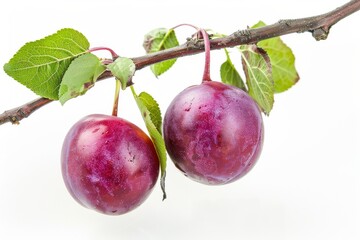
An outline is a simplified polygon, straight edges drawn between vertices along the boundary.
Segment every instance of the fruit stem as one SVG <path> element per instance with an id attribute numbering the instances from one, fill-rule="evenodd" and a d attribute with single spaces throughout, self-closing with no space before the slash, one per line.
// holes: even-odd
<path id="1" fill-rule="evenodd" d="M 200 29 L 199 31 L 200 31 L 204 40 L 205 54 L 205 64 L 203 76 L 202 82 L 211 81 L 210 72 L 210 50 L 211 52 L 210 45 L 210 41 L 209 37 L 207 33 L 204 29 Z"/>
<path id="2" fill-rule="evenodd" d="M 112 116 L 116 116 L 118 115 L 118 111 L 119 95 L 121 87 L 121 81 L 117 78 L 115 78 L 116 85 L 115 88 L 115 92 L 114 101 L 113 105 Z"/>
<path id="3" fill-rule="evenodd" d="M 210 75 L 210 53 L 211 49 L 210 46 L 210 41 L 209 36 L 205 30 L 201 28 L 199 28 L 193 25 L 189 24 L 180 24 L 170 29 L 174 29 L 181 26 L 188 26 L 196 29 L 197 31 L 195 40 L 197 40 L 201 37 L 199 37 L 199 33 L 200 33 L 203 40 L 204 40 L 205 56 L 205 65 L 204 69 L 202 82 L 211 81 L 212 81 Z"/>
<path id="4" fill-rule="evenodd" d="M 95 47 L 88 50 L 88 52 L 90 52 L 91 54 L 91 52 L 104 50 L 109 51 L 113 59 L 115 59 L 119 57 L 119 56 L 115 51 L 110 48 L 106 47 Z"/>

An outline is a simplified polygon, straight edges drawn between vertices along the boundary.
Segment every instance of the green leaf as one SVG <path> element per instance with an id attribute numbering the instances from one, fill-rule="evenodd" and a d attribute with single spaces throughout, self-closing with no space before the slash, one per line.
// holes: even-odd
<path id="1" fill-rule="evenodd" d="M 246 81 L 248 88 L 249 95 L 256 101 L 264 113 L 267 115 L 269 114 L 273 106 L 274 100 L 274 83 L 272 77 L 271 67 L 270 60 L 265 51 L 253 44 L 251 45 L 243 45 L 239 47 L 241 51 L 243 68 L 246 76 Z"/>
<path id="2" fill-rule="evenodd" d="M 244 90 L 245 92 L 246 90 L 246 88 L 244 83 L 240 75 L 233 64 L 231 60 L 228 52 L 227 49 L 224 49 L 226 54 L 227 60 L 221 65 L 220 72 L 222 82 L 228 84 L 235 86 Z"/>
<path id="3" fill-rule="evenodd" d="M 151 121 L 156 128 L 157 131 L 161 134 L 162 134 L 162 121 L 161 112 L 158 104 L 153 97 L 149 94 L 145 92 L 141 92 L 138 97 L 142 102 L 145 106 L 149 112 Z"/>
<path id="4" fill-rule="evenodd" d="M 63 104 L 70 99 L 84 94 L 89 89 L 94 85 L 97 79 L 107 68 L 103 65 L 98 57 L 90 53 L 87 53 L 73 60 L 64 75 L 62 81 L 60 85 L 59 94 L 59 101 Z"/>
<path id="5" fill-rule="evenodd" d="M 175 47 L 179 45 L 176 35 L 173 29 L 158 28 L 151 31 L 145 35 L 144 40 L 143 46 L 147 53 L 151 53 Z M 172 67 L 173 65 L 176 61 L 176 59 L 169 59 L 171 60 L 167 60 L 151 65 L 150 67 L 152 71 L 156 77 L 162 74 Z"/>
<path id="6" fill-rule="evenodd" d="M 56 33 L 36 41 L 27 43 L 22 47 L 19 50 L 8 63 L 4 65 L 4 71 L 10 76 L 33 91 L 40 96 L 54 100 L 58 100 L 59 87 L 63 76 L 68 67 L 73 59 L 86 52 L 89 47 L 89 42 L 84 36 L 84 35 L 73 29 L 68 28 L 60 30 Z"/>
<path id="7" fill-rule="evenodd" d="M 135 92 L 135 91 L 132 85 L 131 89 L 144 121 L 147 129 L 153 142 L 160 162 L 161 170 L 161 180 L 160 182 L 163 193 L 163 201 L 166 197 L 165 187 L 166 167 L 167 154 L 166 152 L 165 143 L 161 133 L 162 119 L 160 109 L 157 103 L 151 95 L 145 92 L 143 92 L 138 95 Z"/>
<path id="8" fill-rule="evenodd" d="M 275 92 L 278 93 L 288 90 L 291 87 L 299 80 L 299 76 L 295 67 L 295 57 L 291 49 L 282 41 L 280 37 L 275 37 L 270 39 L 269 39 L 258 42 L 258 46 L 265 50 L 269 56 L 271 62 L 272 68 L 272 72 L 274 83 Z M 264 22 L 260 21 L 251 28 L 256 28 L 266 26 Z"/>
<path id="9" fill-rule="evenodd" d="M 136 67 L 134 63 L 131 59 L 122 57 L 118 57 L 115 61 L 107 66 L 114 76 L 119 79 L 121 83 L 121 88 L 124 90 L 128 85 L 129 87 L 132 83 L 132 78 L 135 73 L 136 69 Z"/>

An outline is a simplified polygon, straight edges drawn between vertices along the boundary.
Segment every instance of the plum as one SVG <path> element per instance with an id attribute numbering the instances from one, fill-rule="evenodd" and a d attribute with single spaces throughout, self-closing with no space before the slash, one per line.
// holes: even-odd
<path id="1" fill-rule="evenodd" d="M 175 97 L 169 106 L 165 114 L 163 130 L 166 148 L 170 157 L 178 169 L 179 169 L 189 178 L 198 182 L 210 185 L 218 185 L 230 183 L 240 178 L 250 171 L 256 162 L 262 150 L 263 138 L 263 122 L 260 109 L 254 100 L 244 91 L 236 87 L 213 81 L 205 81 L 201 84 L 189 87 L 184 90 Z"/>
<path id="2" fill-rule="evenodd" d="M 74 125 L 69 131 L 64 140 L 61 157 L 62 173 L 65 184 L 72 197 L 84 206 L 102 213 L 112 215 L 118 215 L 126 213 L 134 209 L 145 201 L 151 192 L 158 178 L 159 172 L 159 162 L 157 154 L 152 141 L 139 127 L 123 119 L 113 116 L 94 114 L 83 118 Z"/>

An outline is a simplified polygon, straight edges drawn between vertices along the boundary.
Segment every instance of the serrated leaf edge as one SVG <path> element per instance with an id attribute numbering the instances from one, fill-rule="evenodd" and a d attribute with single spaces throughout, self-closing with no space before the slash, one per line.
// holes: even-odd
<path id="1" fill-rule="evenodd" d="M 65 39 L 69 39 L 77 45 L 82 51 L 82 53 L 74 54 L 66 49 L 58 48 L 65 51 L 71 54 L 71 56 L 64 58 L 60 60 L 59 59 L 49 62 L 45 64 L 41 64 L 29 67 L 13 69 L 10 68 L 12 67 L 10 63 L 19 56 L 21 51 L 24 51 L 29 45 L 39 43 L 37 42 L 43 41 L 56 35 L 63 31 L 70 30 L 75 32 L 81 36 L 85 41 L 89 48 L 90 44 L 86 37 L 80 32 L 74 29 L 70 28 L 63 28 L 50 35 L 48 35 L 40 39 L 34 41 L 30 41 L 21 46 L 8 62 L 4 64 L 3 69 L 8 75 L 18 82 L 23 85 L 36 94 L 53 100 L 58 100 L 58 89 L 53 90 L 53 95 L 47 94 L 39 94 L 36 87 L 34 87 L 26 81 L 25 82 L 20 78 L 11 76 L 10 71 L 14 72 L 23 71 L 34 68 L 38 68 L 54 64 L 57 64 L 57 70 L 59 69 L 59 64 L 62 62 L 69 61 L 68 67 L 70 65 L 72 60 L 86 53 L 88 49 L 85 49 L 72 39 L 70 38 L 63 38 Z M 52 76 L 58 72 L 56 71 L 50 76 Z M 57 87 L 61 86 L 59 81 L 59 83 Z M 62 75 L 67 71 L 65 70 Z M 44 83 L 49 80 L 48 78 Z M 56 91 L 56 97 L 54 97 Z"/>
<path id="2" fill-rule="evenodd" d="M 161 132 L 158 131 L 157 128 L 151 119 L 151 114 L 150 113 L 146 105 L 144 110 L 142 106 L 141 106 L 139 102 L 140 100 L 144 106 L 143 101 L 138 97 L 141 93 L 137 95 L 133 86 L 130 86 L 131 91 L 140 111 L 142 117 L 144 121 L 153 143 L 160 162 L 161 174 L 160 182 L 161 188 L 163 192 L 163 200 L 166 199 L 165 183 L 166 173 L 167 157 L 165 145 L 165 142 L 162 136 Z M 159 149 L 160 145 L 159 146 L 158 141 L 155 141 L 154 137 L 161 139 L 161 144 L 163 147 L 162 151 Z M 146 117 L 150 117 L 150 125 L 149 127 L 145 119 Z M 153 100 L 157 103 L 155 99 L 149 94 L 147 93 Z M 154 136 L 155 133 L 158 136 Z M 145 109 L 145 114 L 144 115 L 144 111 Z M 155 132 L 151 131 L 154 130 Z"/>
<path id="3" fill-rule="evenodd" d="M 78 54 L 74 54 L 66 49 L 58 48 L 53 48 L 51 49 L 56 49 L 64 51 L 70 54 L 71 56 L 61 59 L 62 60 L 57 59 L 57 61 L 50 62 L 46 64 L 35 65 L 31 67 L 21 68 L 20 68 L 15 71 L 18 71 L 30 69 L 35 67 L 36 68 L 64 61 L 71 59 L 74 59 L 79 56 L 86 53 L 88 49 L 85 49 L 82 47 L 72 39 L 68 38 L 64 38 L 64 39 L 68 39 L 75 43 L 83 52 L 82 52 Z M 86 38 L 82 33 L 78 31 L 71 28 L 64 28 L 59 30 L 55 33 L 47 36 L 43 38 L 33 41 L 28 42 L 23 45 L 13 56 L 8 62 L 9 63 L 4 64 L 4 71 L 6 72 L 5 68 L 10 62 L 20 54 L 19 52 L 23 49 L 30 45 L 38 42 L 43 41 L 60 33 L 61 31 L 68 30 L 76 31 L 77 33 L 81 35 L 87 40 Z M 87 42 L 89 46 L 89 42 L 87 41 Z"/>
<path id="4" fill-rule="evenodd" d="M 257 102 L 259 106 L 266 115 L 270 115 L 269 114 L 272 109 L 274 102 L 274 83 L 272 77 L 272 72 L 268 73 L 271 77 L 270 82 L 272 82 L 272 96 L 269 96 L 269 94 L 265 92 L 261 91 L 261 94 L 266 101 L 266 106 L 263 106 L 261 102 L 260 104 L 257 99 L 252 96 L 251 97 Z M 264 57 L 266 65 L 267 65 L 269 70 L 271 71 L 271 66 L 270 59 L 266 52 L 262 49 L 258 47 L 254 44 L 250 45 L 252 47 L 251 51 L 253 51 L 256 53 L 253 48 L 255 47 L 259 52 L 260 50 L 260 54 Z M 244 51 L 249 51 L 249 49 L 242 50 L 241 45 L 239 48 L 241 53 L 242 59 L 245 62 L 246 66 L 251 66 L 250 64 L 244 55 Z M 250 94 L 251 90 L 250 81 L 247 81 L 248 88 Z M 244 71 L 247 78 L 248 78 L 248 72 L 244 67 Z M 258 81 L 254 82 L 257 84 L 258 89 L 261 89 L 259 85 Z M 252 71 L 251 70 L 251 74 L 253 75 L 253 78 L 255 78 Z M 267 95 L 270 97 L 268 98 L 263 95 Z M 267 74 L 263 73 L 264 76 L 267 76 Z M 271 101 L 267 101 L 267 99 L 271 99 Z"/>

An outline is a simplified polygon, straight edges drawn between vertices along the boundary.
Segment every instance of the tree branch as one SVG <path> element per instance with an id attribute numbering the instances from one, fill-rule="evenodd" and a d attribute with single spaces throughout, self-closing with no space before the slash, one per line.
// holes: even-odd
<path id="1" fill-rule="evenodd" d="M 34 100 L 23 105 L 19 107 L 6 111 L 2 114 L 0 116 L 0 125 L 7 122 L 11 122 L 13 124 L 19 124 L 19 121 L 27 117 L 32 113 L 38 109 L 44 106 L 52 101 L 52 100 L 45 98 L 39 98 L 35 100 Z"/>
<path id="2" fill-rule="evenodd" d="M 360 10 L 360 0 L 353 0 L 327 13 L 311 17 L 295 19 L 281 20 L 271 25 L 255 29 L 247 29 L 237 31 L 228 36 L 211 40 L 210 44 L 211 50 L 226 48 L 247 44 L 255 43 L 262 40 L 293 33 L 311 32 L 313 37 L 317 40 L 325 40 L 328 36 L 331 27 L 339 21 L 355 12 Z M 202 41 L 189 40 L 184 44 L 177 47 L 153 53 L 138 57 L 132 58 L 135 64 L 137 71 L 152 64 L 160 62 L 165 60 L 187 56 L 197 54 L 204 51 L 204 45 Z M 19 107 L 6 111 L 0 115 L 0 125 L 7 122 L 18 124 L 22 119 L 27 117 L 35 111 L 53 100 L 43 98 L 39 98 Z M 111 73 L 107 71 L 99 77 L 98 81 L 112 77 Z"/>

